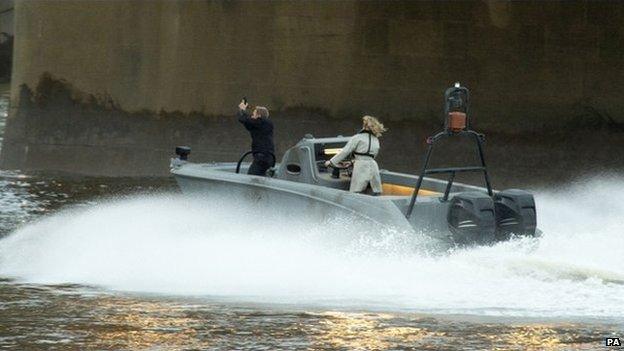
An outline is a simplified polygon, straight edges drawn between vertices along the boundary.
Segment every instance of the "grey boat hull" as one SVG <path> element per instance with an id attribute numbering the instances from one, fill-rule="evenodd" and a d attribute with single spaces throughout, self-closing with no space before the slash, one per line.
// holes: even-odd
<path id="1" fill-rule="evenodd" d="M 327 187 L 272 178 L 244 174 L 248 165 L 243 165 L 240 175 L 235 173 L 236 164 L 230 163 L 196 164 L 186 163 L 170 170 L 184 193 L 205 198 L 226 196 L 240 199 L 252 203 L 279 204 L 279 208 L 288 209 L 291 215 L 303 215 L 321 221 L 327 218 L 342 217 L 365 222 L 397 231 L 423 233 L 444 241 L 450 241 L 446 215 L 450 203 L 440 201 L 440 196 L 419 197 L 414 213 L 409 220 L 405 216 L 410 196 L 370 196 Z M 403 183 L 408 179 L 413 185 L 418 177 L 404 174 L 382 171 L 382 179 L 402 178 Z M 426 178 L 424 183 L 426 188 L 438 190 L 446 184 L 442 181 Z M 477 190 L 482 189 L 457 183 L 455 191 Z"/>
<path id="2" fill-rule="evenodd" d="M 264 177 L 233 173 L 222 170 L 236 166 L 232 164 L 212 165 L 214 166 L 191 165 L 172 172 L 175 176 L 177 182 L 184 193 L 206 197 L 226 195 L 253 203 L 261 203 L 278 204 L 282 208 L 292 209 L 294 213 L 303 211 L 307 215 L 320 219 L 342 216 L 366 221 L 370 221 L 383 226 L 395 228 L 399 230 L 411 230 L 411 227 L 403 215 L 392 201 L 365 195 L 355 194 L 340 190 Z"/>

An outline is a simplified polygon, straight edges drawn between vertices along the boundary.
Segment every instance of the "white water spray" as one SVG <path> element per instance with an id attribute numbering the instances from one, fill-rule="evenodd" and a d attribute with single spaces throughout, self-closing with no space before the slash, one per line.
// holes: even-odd
<path id="1" fill-rule="evenodd" d="M 34 283 L 77 283 L 127 291 L 204 295 L 249 301 L 331 304 L 413 310 L 426 312 L 526 316 L 575 316 L 620 317 L 624 314 L 624 238 L 622 231 L 624 224 L 623 180 L 595 180 L 586 185 L 538 195 L 538 225 L 544 232 L 543 237 L 518 239 L 488 247 L 470 248 L 432 255 L 420 250 L 426 239 L 409 237 L 402 233 L 367 227 L 347 218 L 330 218 L 320 223 L 302 216 L 296 210 L 276 207 L 266 210 L 235 199 L 200 200 L 177 196 L 153 196 L 102 203 L 86 209 L 67 210 L 26 226 L 0 241 L 0 275 Z"/>

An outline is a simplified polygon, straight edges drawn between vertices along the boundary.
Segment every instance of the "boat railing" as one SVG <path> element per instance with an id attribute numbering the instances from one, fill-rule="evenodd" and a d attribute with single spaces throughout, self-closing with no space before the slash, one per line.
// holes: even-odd
<path id="1" fill-rule="evenodd" d="M 444 130 L 427 139 L 428 148 L 424 160 L 419 177 L 416 184 L 408 207 L 405 216 L 409 219 L 414 208 L 423 179 L 426 175 L 441 174 L 449 174 L 449 176 L 442 201 L 447 201 L 454 181 L 455 174 L 465 172 L 483 172 L 488 194 L 491 197 L 493 193 L 484 158 L 483 147 L 483 143 L 485 139 L 484 135 L 472 130 L 468 113 L 469 107 L 469 92 L 467 88 L 463 87 L 457 82 L 453 87 L 448 88 L 445 92 L 445 104 L 444 111 L 445 125 Z M 441 139 L 460 135 L 467 135 L 473 138 L 475 142 L 480 162 L 480 166 L 475 166 L 444 168 L 433 168 L 429 169 L 428 166 L 435 143 Z"/>
<path id="2" fill-rule="evenodd" d="M 268 154 L 272 157 L 272 162 L 271 167 L 274 167 L 276 163 L 276 158 L 274 154 L 270 152 L 255 152 L 250 150 L 242 155 L 237 163 L 236 169 L 235 173 L 237 174 L 240 173 L 240 170 L 242 163 L 246 157 L 250 155 L 259 153 Z"/>

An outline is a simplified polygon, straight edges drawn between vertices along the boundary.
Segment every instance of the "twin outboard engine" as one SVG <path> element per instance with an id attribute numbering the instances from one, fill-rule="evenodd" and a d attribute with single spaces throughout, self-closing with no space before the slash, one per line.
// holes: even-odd
<path id="1" fill-rule="evenodd" d="M 483 171 L 488 193 L 476 192 L 466 192 L 455 195 L 450 201 L 447 221 L 454 242 L 461 244 L 469 244 L 473 243 L 482 244 L 508 239 L 512 234 L 519 235 L 535 235 L 536 229 L 536 218 L 535 201 L 531 194 L 523 190 L 511 189 L 494 193 L 491 187 L 483 154 L 482 144 L 484 136 L 472 130 L 470 124 L 469 112 L 470 102 L 470 91 L 457 83 L 446 90 L 444 96 L 445 101 L 444 110 L 445 123 L 444 136 L 463 135 L 474 136 L 481 165 L 477 167 L 461 167 L 448 169 L 451 175 L 444 200 L 446 199 L 456 173 L 464 171 Z M 422 175 L 427 173 L 426 168 Z"/>
<path id="2" fill-rule="evenodd" d="M 487 193 L 475 192 L 458 193 L 450 202 L 447 219 L 453 241 L 458 244 L 485 244 L 500 240 L 506 240 L 512 235 L 519 235 L 534 236 L 536 231 L 536 210 L 533 195 L 523 190 L 511 189 L 496 193 L 492 199 Z"/>
<path id="3" fill-rule="evenodd" d="M 523 190 L 513 189 L 509 189 L 496 193 L 493 199 L 494 200 L 497 228 L 497 240 L 503 240 L 508 239 L 511 234 L 534 236 L 536 231 L 536 208 L 533 195 Z"/>
<path id="4" fill-rule="evenodd" d="M 496 234 L 496 224 L 495 207 L 492 198 L 485 193 L 477 192 L 466 192 L 454 196 L 450 202 L 447 219 L 453 242 L 460 244 L 486 244 L 494 241 Z"/>
<path id="5" fill-rule="evenodd" d="M 405 213 L 406 218 L 410 220 L 424 178 L 429 175 L 449 175 L 444 194 L 439 200 L 444 203 L 448 202 L 447 223 L 452 241 L 458 244 L 485 244 L 509 238 L 512 234 L 534 236 L 536 232 L 536 210 L 533 195 L 525 191 L 513 189 L 496 192 L 492 188 L 484 157 L 483 146 L 486 136 L 471 129 L 469 112 L 470 102 L 470 94 L 467 88 L 457 83 L 446 90 L 444 96 L 444 129 L 434 135 L 427 138 L 428 145 L 421 170 Z M 476 165 L 460 167 L 430 168 L 428 167 L 434 147 L 439 140 L 458 136 L 466 137 L 474 141 L 480 162 Z M 485 184 L 484 192 L 469 191 L 465 192 L 455 192 L 449 202 L 449 197 L 453 192 L 453 183 L 457 174 L 469 172 L 482 172 Z"/>

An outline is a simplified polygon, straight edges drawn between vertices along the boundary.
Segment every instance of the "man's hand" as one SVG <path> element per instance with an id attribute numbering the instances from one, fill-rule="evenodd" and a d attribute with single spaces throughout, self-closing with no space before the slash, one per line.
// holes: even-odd
<path id="1" fill-rule="evenodd" d="M 243 111 L 247 109 L 248 105 L 248 103 L 247 103 L 243 100 L 242 99 L 238 106 L 240 110 L 244 110 Z"/>
<path id="2" fill-rule="evenodd" d="M 332 163 L 328 160 L 326 161 L 325 162 L 325 167 L 329 167 L 331 164 Z"/>

